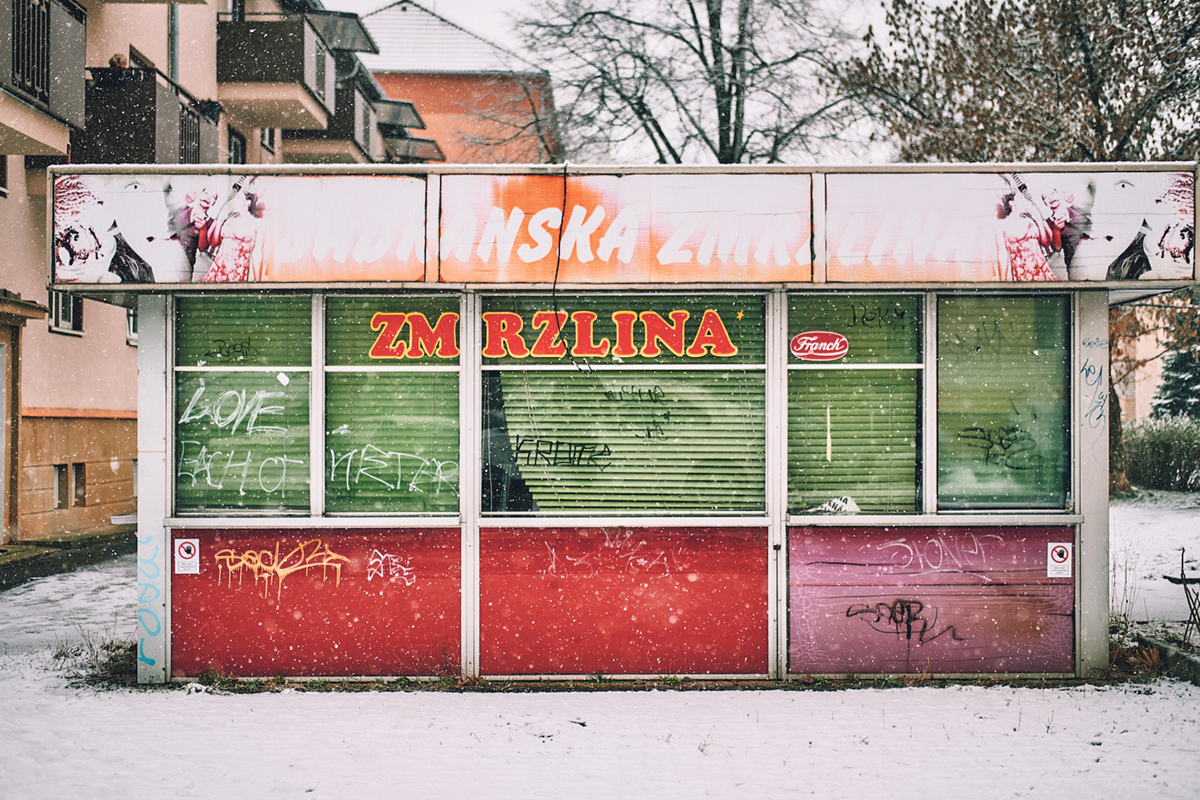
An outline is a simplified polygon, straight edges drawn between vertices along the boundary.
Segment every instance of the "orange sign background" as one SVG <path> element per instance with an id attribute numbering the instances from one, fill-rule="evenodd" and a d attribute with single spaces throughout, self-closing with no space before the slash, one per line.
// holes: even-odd
<path id="1" fill-rule="evenodd" d="M 443 177 L 439 279 L 448 282 L 544 283 L 638 283 L 811 281 L 812 275 L 811 236 L 811 179 L 809 175 L 663 175 L 615 176 L 447 176 Z"/>

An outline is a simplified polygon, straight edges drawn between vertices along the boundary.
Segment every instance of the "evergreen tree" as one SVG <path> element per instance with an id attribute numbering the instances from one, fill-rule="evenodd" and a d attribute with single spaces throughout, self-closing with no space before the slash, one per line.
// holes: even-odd
<path id="1" fill-rule="evenodd" d="M 1200 350 L 1189 349 L 1175 352 L 1168 356 L 1163 365 L 1162 382 L 1152 402 L 1154 417 L 1163 418 L 1178 416 L 1185 416 L 1200 421 Z"/>

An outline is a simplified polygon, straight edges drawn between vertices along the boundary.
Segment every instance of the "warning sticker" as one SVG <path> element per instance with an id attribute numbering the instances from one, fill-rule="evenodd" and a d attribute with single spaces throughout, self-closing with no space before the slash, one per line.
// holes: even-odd
<path id="1" fill-rule="evenodd" d="M 1048 549 L 1047 564 L 1047 578 L 1069 578 L 1073 576 L 1072 565 L 1072 557 L 1073 543 L 1056 543 L 1052 542 L 1047 545 Z"/>
<path id="2" fill-rule="evenodd" d="M 200 570 L 199 555 L 199 539 L 177 539 L 175 543 L 175 551 L 174 570 L 175 574 L 199 574 Z"/>

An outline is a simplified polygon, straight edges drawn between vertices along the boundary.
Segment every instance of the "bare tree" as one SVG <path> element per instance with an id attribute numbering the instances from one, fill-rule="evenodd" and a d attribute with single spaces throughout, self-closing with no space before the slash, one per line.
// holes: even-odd
<path id="1" fill-rule="evenodd" d="M 1200 152 L 1200 7 L 1192 0 L 961 0 L 949 6 L 932 7 L 919 0 L 893 0 L 887 12 L 884 36 L 868 35 L 866 55 L 848 60 L 838 68 L 843 89 L 861 101 L 861 109 L 897 142 L 900 161 L 1085 161 L 1191 160 Z"/>
<path id="2" fill-rule="evenodd" d="M 868 34 L 866 55 L 848 60 L 837 68 L 841 87 L 861 104 L 857 107 L 894 141 L 901 161 L 1083 161 L 1194 160 L 1200 152 L 1200 9 L 1193 0 L 965 0 L 937 8 L 916 0 L 891 0 L 882 37 Z M 1110 309 L 1110 441 L 1114 486 L 1122 486 L 1119 386 L 1142 367 L 1174 349 L 1193 345 L 1200 333 L 1200 316 L 1192 290 L 1172 294 Z M 1157 342 L 1161 348 L 1148 354 L 1133 345 L 1140 338 Z"/>
<path id="3" fill-rule="evenodd" d="M 479 80 L 469 101 L 458 104 L 458 109 L 471 122 L 461 126 L 457 132 L 458 144 L 462 149 L 461 158 L 478 163 L 556 163 L 562 160 L 562 143 L 557 127 L 558 120 L 549 76 L 545 72 L 514 71 L 499 73 Z"/>
<path id="4" fill-rule="evenodd" d="M 837 118 L 844 104 L 827 94 L 819 78 L 834 63 L 829 54 L 846 38 L 806 0 L 657 0 L 543 0 L 516 23 L 530 51 L 543 61 L 553 76 L 560 117 L 557 129 L 570 137 L 574 157 L 627 158 L 640 150 L 660 163 L 711 162 L 723 163 L 776 162 L 815 150 L 838 133 Z"/>

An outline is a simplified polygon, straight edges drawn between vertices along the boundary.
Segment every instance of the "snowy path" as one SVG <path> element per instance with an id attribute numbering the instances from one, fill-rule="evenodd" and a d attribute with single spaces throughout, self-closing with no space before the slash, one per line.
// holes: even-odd
<path id="1" fill-rule="evenodd" d="M 53 648 L 81 637 L 122 638 L 133 635 L 134 560 L 130 555 L 86 570 L 39 580 L 0 594 L 0 798 L 157 797 L 501 798 L 684 797 L 768 798 L 784 796 L 995 799 L 1015 797 L 1200 798 L 1200 687 L 1173 681 L 1105 688 L 1027 689 L 966 687 L 839 691 L 643 692 L 516 694 L 372 693 L 283 693 L 234 696 L 185 691 L 105 692 L 71 688 L 50 666 Z M 1170 619 L 1183 593 L 1158 577 L 1178 560 L 1178 546 L 1200 555 L 1200 510 L 1116 505 L 1112 513 L 1114 564 L 1121 550 L 1138 552 L 1138 568 L 1129 572 L 1143 611 Z"/>
<path id="2" fill-rule="evenodd" d="M 0 794 L 7 798 L 110 796 L 203 798 L 230 797 L 677 797 L 886 796 L 891 798 L 972 797 L 1194 798 L 1200 795 L 1200 687 L 1163 680 L 1150 686 L 1045 690 L 972 687 L 821 692 L 672 692 L 571 694 L 297 693 L 232 696 L 177 692 L 93 692 L 68 689 L 34 659 L 10 659 L 0 669 Z"/>

